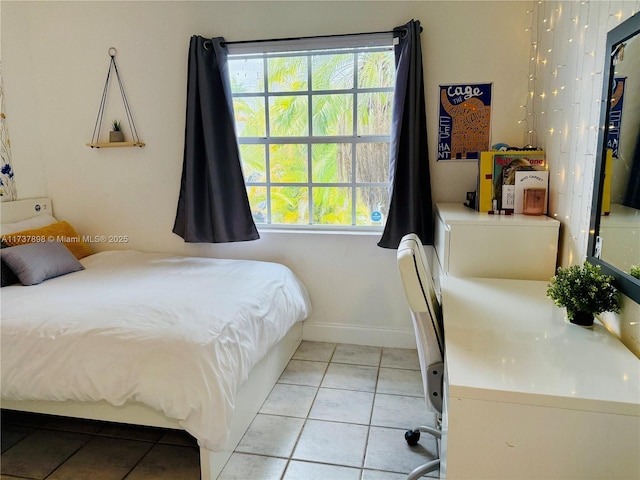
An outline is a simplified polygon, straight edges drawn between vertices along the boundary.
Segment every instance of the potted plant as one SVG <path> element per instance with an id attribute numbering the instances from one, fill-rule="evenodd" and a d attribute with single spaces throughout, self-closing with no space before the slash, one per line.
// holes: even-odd
<path id="1" fill-rule="evenodd" d="M 609 311 L 616 313 L 620 311 L 620 303 L 617 290 L 612 284 L 613 277 L 603 274 L 598 266 L 585 261 L 582 265 L 576 265 L 558 268 L 557 273 L 551 280 L 548 286 L 547 294 L 558 306 L 566 308 L 568 318 L 570 322 L 582 326 L 589 327 L 593 325 L 593 315 Z"/>
<path id="2" fill-rule="evenodd" d="M 112 130 L 109 135 L 109 141 L 112 142 L 124 142 L 124 133 L 121 129 L 121 122 L 118 120 L 113 120 L 112 125 Z"/>
<path id="3" fill-rule="evenodd" d="M 640 265 L 632 265 L 630 268 L 630 275 L 638 279 L 640 279 Z"/>

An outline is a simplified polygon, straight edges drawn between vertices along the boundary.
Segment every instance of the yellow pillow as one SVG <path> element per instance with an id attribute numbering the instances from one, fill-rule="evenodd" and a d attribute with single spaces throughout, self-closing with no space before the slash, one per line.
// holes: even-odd
<path id="1" fill-rule="evenodd" d="M 1 238 L 7 246 L 13 246 L 38 242 L 53 241 L 61 243 L 69 249 L 78 260 L 92 254 L 90 247 L 82 239 L 68 222 L 62 221 L 47 226 L 36 229 L 26 230 L 5 235 Z"/>

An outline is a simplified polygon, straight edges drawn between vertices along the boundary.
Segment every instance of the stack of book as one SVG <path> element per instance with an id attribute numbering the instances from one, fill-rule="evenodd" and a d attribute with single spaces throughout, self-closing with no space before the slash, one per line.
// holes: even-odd
<path id="1" fill-rule="evenodd" d="M 544 188 L 544 204 L 543 213 L 547 214 L 548 170 L 544 151 L 536 150 L 514 150 L 512 151 L 497 151 L 481 152 L 479 162 L 479 170 L 476 200 L 476 210 L 480 212 L 507 213 L 523 213 L 524 189 Z"/>

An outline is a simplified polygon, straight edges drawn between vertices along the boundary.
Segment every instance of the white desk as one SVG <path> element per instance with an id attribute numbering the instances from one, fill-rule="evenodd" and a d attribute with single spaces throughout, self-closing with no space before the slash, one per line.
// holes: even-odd
<path id="1" fill-rule="evenodd" d="M 442 280 L 442 298 L 445 328 L 447 391 L 445 398 L 444 427 L 441 477 L 448 479 L 640 479 L 640 361 L 598 322 L 592 330 L 565 323 L 563 310 L 546 297 L 547 281 L 460 278 L 444 276 Z"/>

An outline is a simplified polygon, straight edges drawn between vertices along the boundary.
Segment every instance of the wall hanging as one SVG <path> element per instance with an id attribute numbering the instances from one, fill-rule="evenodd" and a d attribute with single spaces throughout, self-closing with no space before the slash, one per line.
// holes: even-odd
<path id="1" fill-rule="evenodd" d="M 440 85 L 440 97 L 438 128 L 437 160 L 479 159 L 480 152 L 488 150 L 490 143 L 490 134 L 492 83 L 487 84 Z"/>
<path id="2" fill-rule="evenodd" d="M 3 85 L 1 69 L 1 61 L 0 64 L 0 201 L 12 201 L 17 199 L 17 195 L 13 167 L 12 169 L 10 143 L 6 121 Z"/>
<path id="3" fill-rule="evenodd" d="M 86 145 L 92 148 L 119 147 L 142 147 L 146 144 L 140 141 L 120 76 L 115 59 L 117 51 L 113 46 L 108 51 L 110 58 L 110 63 L 97 117 L 91 142 Z M 132 141 L 125 141 L 120 120 L 116 119 L 111 122 L 112 130 L 110 133 L 108 142 L 99 142 L 99 136 L 102 124 L 112 71 L 115 72 L 123 102 L 126 116 L 132 137 Z"/>

